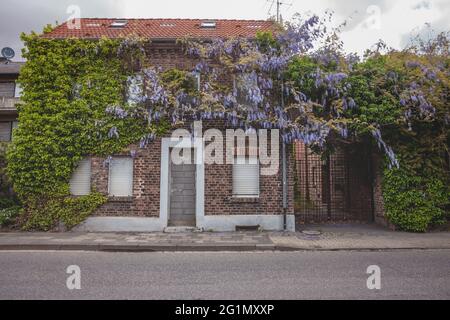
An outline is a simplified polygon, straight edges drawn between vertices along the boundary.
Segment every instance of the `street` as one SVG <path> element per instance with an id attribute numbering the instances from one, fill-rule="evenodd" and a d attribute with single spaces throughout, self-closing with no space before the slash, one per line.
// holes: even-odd
<path id="1" fill-rule="evenodd" d="M 392 251 L 320 251 L 298 252 L 185 252 L 121 253 L 62 251 L 0 251 L 0 299 L 450 299 L 450 250 L 396 250 Z M 369 276 L 366 272 L 369 265 L 379 265 L 381 272 L 381 290 L 368 290 L 366 283 Z M 65 272 L 69 265 L 77 265 L 80 269 L 81 289 L 69 290 L 65 281 L 72 275 Z"/>

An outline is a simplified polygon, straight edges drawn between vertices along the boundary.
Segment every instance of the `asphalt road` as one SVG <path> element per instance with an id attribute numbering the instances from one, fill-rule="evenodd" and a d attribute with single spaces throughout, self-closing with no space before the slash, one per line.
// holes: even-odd
<path id="1" fill-rule="evenodd" d="M 227 253 L 222 252 L 154 253 L 49 252 L 23 252 L 18 251 L 0 252 L 0 299 L 450 299 L 450 250 L 432 250 L 420 251 L 403 251 L 371 252 L 249 252 Z M 369 290 L 366 285 L 367 277 L 366 270 L 369 265 L 379 265 L 381 272 L 381 290 Z M 66 285 L 67 276 L 66 268 L 70 265 L 79 265 L 81 273 L 81 289 L 69 290 Z"/>

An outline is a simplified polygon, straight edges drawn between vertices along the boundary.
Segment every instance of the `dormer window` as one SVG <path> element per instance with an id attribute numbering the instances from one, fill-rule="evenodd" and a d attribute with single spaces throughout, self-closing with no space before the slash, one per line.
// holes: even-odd
<path id="1" fill-rule="evenodd" d="M 201 24 L 201 28 L 211 29 L 215 29 L 216 27 L 216 21 L 203 21 Z"/>
<path id="2" fill-rule="evenodd" d="M 122 28 L 126 26 L 128 22 L 127 20 L 114 20 L 116 21 L 112 22 L 110 26 L 114 28 Z"/>
<path id="3" fill-rule="evenodd" d="M 258 29 L 262 27 L 261 25 L 248 25 L 247 28 L 254 29 Z"/>

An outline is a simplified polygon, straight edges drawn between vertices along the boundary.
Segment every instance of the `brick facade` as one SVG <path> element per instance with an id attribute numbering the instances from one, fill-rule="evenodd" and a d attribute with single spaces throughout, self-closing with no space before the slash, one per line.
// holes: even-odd
<path id="1" fill-rule="evenodd" d="M 138 154 L 134 157 L 133 176 L 133 197 L 110 197 L 108 202 L 95 212 L 95 216 L 128 216 L 155 217 L 159 216 L 160 184 L 161 143 L 160 138 L 152 143 L 146 149 L 140 149 L 136 146 L 130 146 L 130 149 L 136 150 Z M 109 169 L 104 158 L 93 157 L 91 161 L 91 176 L 93 188 L 106 195 L 108 194 L 108 181 Z M 115 156 L 131 156 L 128 151 Z"/>
<path id="2" fill-rule="evenodd" d="M 244 199 L 232 198 L 232 164 L 205 164 L 205 192 L 204 197 L 205 215 L 264 214 L 283 214 L 281 157 L 278 173 L 274 176 L 260 176 L 260 198 Z M 95 212 L 94 216 L 123 216 L 158 217 L 160 209 L 161 137 L 143 149 L 131 145 L 129 149 L 134 149 L 138 151 L 134 159 L 133 188 L 133 197 L 110 198 L 108 202 Z M 147 46 L 146 50 L 148 59 L 144 66 L 157 66 L 166 69 L 174 68 L 190 70 L 194 67 L 195 61 L 186 57 L 179 46 L 170 42 L 155 42 Z M 108 166 L 104 164 L 105 159 L 92 158 L 92 184 L 100 193 L 108 194 Z M 293 214 L 293 171 L 290 165 L 292 160 L 288 158 L 288 208 L 286 213 Z M 204 126 L 203 130 L 213 127 L 221 129 L 225 136 L 223 123 L 217 122 L 211 122 Z M 129 155 L 128 151 L 122 155 Z"/>
<path id="3" fill-rule="evenodd" d="M 205 215 L 264 214 L 283 214 L 282 191 L 282 170 L 280 153 L 278 174 L 268 176 L 260 175 L 260 196 L 256 198 L 245 199 L 232 197 L 232 164 L 221 164 L 205 164 L 204 199 Z M 113 156 L 129 156 L 129 148 L 137 151 L 134 159 L 133 182 L 133 197 L 109 197 L 109 201 L 95 212 L 93 216 L 121 216 L 158 217 L 160 209 L 161 138 L 159 138 L 142 150 L 135 146 L 130 146 L 124 153 Z M 106 195 L 108 194 L 108 165 L 105 158 L 93 157 L 91 161 L 91 176 L 93 188 Z M 289 147 L 287 151 L 288 182 L 287 193 L 288 203 L 287 214 L 293 214 L 293 170 L 291 165 L 294 159 Z M 223 128 L 223 124 L 216 122 L 203 126 L 203 132 L 209 128 L 217 126 Z M 225 130 L 221 129 L 223 135 L 225 138 Z M 167 133 L 166 137 L 171 136 Z"/>

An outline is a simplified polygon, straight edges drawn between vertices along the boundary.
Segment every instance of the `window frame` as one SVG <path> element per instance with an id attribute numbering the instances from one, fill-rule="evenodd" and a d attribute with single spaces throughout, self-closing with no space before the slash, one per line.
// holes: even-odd
<path id="1" fill-rule="evenodd" d="M 259 199 L 261 195 L 261 186 L 260 184 L 261 180 L 260 178 L 261 174 L 261 170 L 258 156 L 249 156 L 251 155 L 240 156 L 236 155 L 234 158 L 234 162 L 232 166 L 232 197 L 236 199 Z M 239 194 L 235 192 L 234 183 L 235 185 L 235 165 L 248 165 L 257 166 L 257 177 L 256 175 L 257 183 L 256 181 L 257 187 L 257 194 Z M 244 158 L 246 163 L 237 163 L 238 159 L 239 158 Z M 252 159 L 253 158 L 257 159 L 255 164 L 251 163 L 250 164 L 250 159 Z"/>
<path id="2" fill-rule="evenodd" d="M 13 129 L 13 122 L 15 121 L 0 121 L 0 123 L 5 123 L 9 124 L 9 138 L 8 140 L 4 140 L 0 139 L 0 142 L 11 142 L 13 137 L 12 133 Z"/>
<path id="3" fill-rule="evenodd" d="M 21 98 L 23 90 L 21 85 L 16 81 L 15 80 L 14 87 L 14 98 Z"/>
<path id="4" fill-rule="evenodd" d="M 13 90 L 12 95 L 0 95 L 0 98 L 5 98 L 9 99 L 11 98 L 15 98 L 16 84 L 16 80 L 6 80 L 4 81 L 0 81 L 0 83 L 8 83 L 13 85 Z"/>
<path id="5" fill-rule="evenodd" d="M 88 195 L 92 193 L 92 161 L 91 157 L 85 157 L 78 163 L 77 167 L 72 173 L 72 175 L 69 182 L 69 191 L 71 196 L 74 197 L 79 197 Z M 70 183 L 76 171 L 79 167 L 79 166 L 82 161 L 88 161 L 89 163 L 89 189 L 88 193 L 82 194 L 73 194 L 72 191 L 71 185 Z"/>
<path id="6" fill-rule="evenodd" d="M 130 156 L 113 156 L 109 163 L 108 168 L 108 197 L 113 198 L 129 198 L 133 197 L 134 193 L 134 158 Z M 112 184 L 111 174 L 113 166 L 113 162 L 117 159 L 127 159 L 132 162 L 131 163 L 131 187 L 130 194 L 126 195 L 115 195 L 111 194 L 111 182 Z"/>

